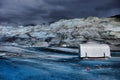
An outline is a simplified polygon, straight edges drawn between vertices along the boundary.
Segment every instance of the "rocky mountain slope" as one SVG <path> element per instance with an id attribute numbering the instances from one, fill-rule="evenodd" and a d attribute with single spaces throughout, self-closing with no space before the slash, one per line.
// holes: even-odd
<path id="1" fill-rule="evenodd" d="M 79 44 L 85 42 L 89 40 L 94 40 L 102 43 L 106 43 L 110 45 L 111 47 L 115 49 L 119 49 L 120 43 L 120 24 L 119 20 L 118 20 L 114 18 L 101 18 L 93 17 L 89 17 L 87 18 L 75 19 L 65 20 L 61 20 L 57 22 L 53 23 L 49 25 L 45 25 L 29 26 L 28 27 L 20 26 L 15 27 L 11 26 L 0 26 L 0 40 L 1 44 L 11 43 L 15 45 L 30 46 L 42 47 L 53 46 L 68 46 L 77 47 L 78 45 Z"/>

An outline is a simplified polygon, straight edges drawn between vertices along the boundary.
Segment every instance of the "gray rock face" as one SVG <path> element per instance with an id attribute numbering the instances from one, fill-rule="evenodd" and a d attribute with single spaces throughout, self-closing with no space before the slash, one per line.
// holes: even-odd
<path id="1" fill-rule="evenodd" d="M 24 39 L 28 39 L 30 37 L 26 34 L 21 34 L 19 35 L 18 36 L 18 37 Z"/>
<path id="2" fill-rule="evenodd" d="M 32 32 L 30 33 L 31 37 L 38 38 L 38 39 L 41 38 L 45 38 L 47 34 L 47 32 Z"/>
<path id="3" fill-rule="evenodd" d="M 116 19 L 112 18 L 101 18 L 93 17 L 89 17 L 87 18 L 75 19 L 65 20 L 61 20 L 57 22 L 53 23 L 49 25 L 41 25 L 25 27 L 24 26 L 20 27 L 21 26 L 16 27 L 8 26 L 0 26 L 0 41 L 13 43 L 17 43 L 18 45 L 29 46 L 60 46 L 64 45 L 71 46 L 75 47 L 79 45 L 78 44 L 85 42 L 89 40 L 95 40 L 101 42 L 107 43 L 111 45 L 117 45 L 117 47 L 120 43 L 120 22 L 116 21 Z"/>

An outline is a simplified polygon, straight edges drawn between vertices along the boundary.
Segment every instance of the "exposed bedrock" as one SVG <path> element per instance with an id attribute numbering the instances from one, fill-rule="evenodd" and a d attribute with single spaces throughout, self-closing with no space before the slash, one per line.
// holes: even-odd
<path id="1" fill-rule="evenodd" d="M 93 17 L 89 17 L 87 18 L 75 19 L 65 20 L 61 20 L 57 22 L 53 23 L 49 25 L 45 25 L 29 26 L 28 27 L 20 26 L 15 27 L 11 26 L 0 26 L 0 40 L 2 44 L 5 43 L 14 43 L 18 45 L 27 46 L 45 47 L 50 46 L 68 46 L 77 47 L 78 45 L 79 44 L 85 42 L 89 40 L 94 40 L 102 43 L 106 43 L 110 45 L 113 49 L 120 49 L 120 22 L 114 18 L 101 18 Z"/>

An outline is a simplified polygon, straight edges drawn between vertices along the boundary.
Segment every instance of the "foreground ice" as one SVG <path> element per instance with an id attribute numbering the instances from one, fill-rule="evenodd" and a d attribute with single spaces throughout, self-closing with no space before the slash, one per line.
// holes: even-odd
<path id="1" fill-rule="evenodd" d="M 97 60 L 80 60 L 78 57 L 78 55 L 68 54 L 62 54 L 38 50 L 34 51 L 34 50 L 23 49 L 19 48 L 19 49 L 17 47 L 14 49 L 18 49 L 18 50 L 18 51 L 13 49 L 15 48 L 13 47 L 12 46 L 13 51 L 9 52 L 10 51 L 3 52 L 7 54 L 11 54 L 11 55 L 7 55 L 3 57 L 0 58 L 0 80 L 119 80 L 120 78 L 120 62 L 118 59 L 114 59 L 114 62 L 111 58 L 111 60 L 101 60 L 103 61 Z M 90 70 L 85 69 L 89 66 Z M 6 49 L 10 49 L 8 48 L 6 47 Z M 14 51 L 15 51 L 14 53 L 12 52 Z M 14 54 L 16 54 L 16 55 L 12 55 Z M 17 55 L 18 53 L 20 55 Z"/>

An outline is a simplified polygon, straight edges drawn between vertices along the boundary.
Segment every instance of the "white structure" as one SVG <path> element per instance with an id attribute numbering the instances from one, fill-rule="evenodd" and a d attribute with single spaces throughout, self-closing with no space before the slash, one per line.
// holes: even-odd
<path id="1" fill-rule="evenodd" d="M 80 58 L 110 58 L 111 56 L 110 52 L 110 48 L 109 45 L 105 44 L 101 44 L 94 42 L 87 42 L 89 43 L 81 44 L 80 43 L 79 52 Z"/>

